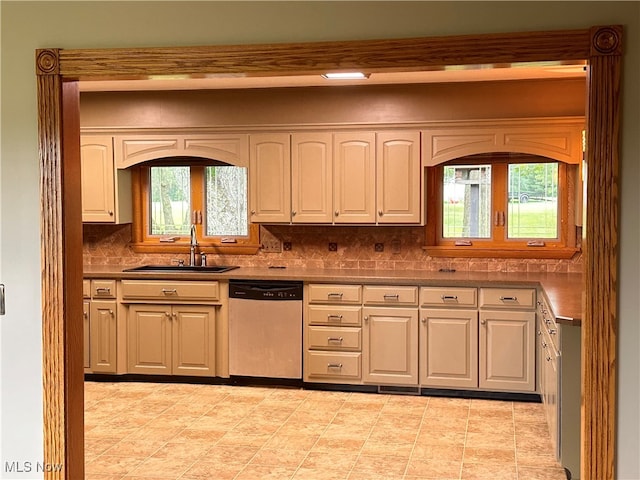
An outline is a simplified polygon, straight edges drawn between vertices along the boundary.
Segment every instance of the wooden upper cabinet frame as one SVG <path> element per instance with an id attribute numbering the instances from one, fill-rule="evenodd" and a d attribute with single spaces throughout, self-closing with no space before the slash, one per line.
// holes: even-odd
<path id="1" fill-rule="evenodd" d="M 78 80 L 147 78 L 152 75 L 186 75 L 232 73 L 267 76 L 319 73 L 357 69 L 369 72 L 420 71 L 449 65 L 588 60 L 587 166 L 588 182 L 585 270 L 585 308 L 582 331 L 584 358 L 583 366 L 582 479 L 586 480 L 613 480 L 615 476 L 616 416 L 616 382 L 618 178 L 620 95 L 622 63 L 622 26 L 596 26 L 586 29 L 383 40 L 200 47 L 98 49 L 44 49 L 36 51 L 41 202 L 41 224 L 44 420 L 44 462 L 64 465 L 60 472 L 47 472 L 46 479 L 84 479 L 83 438 L 82 267 L 82 237 L 80 205 L 79 98 Z"/>

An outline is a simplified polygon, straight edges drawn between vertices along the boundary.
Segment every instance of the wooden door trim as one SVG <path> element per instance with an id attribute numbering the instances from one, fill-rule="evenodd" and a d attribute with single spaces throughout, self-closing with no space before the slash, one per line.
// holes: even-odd
<path id="1" fill-rule="evenodd" d="M 246 73 L 260 76 L 319 73 L 329 70 L 365 69 L 370 72 L 397 71 L 417 71 L 444 65 L 512 63 L 521 61 L 588 60 L 589 82 L 587 153 L 588 189 L 585 258 L 585 309 L 583 323 L 583 347 L 582 478 L 586 480 L 615 479 L 617 342 L 618 173 L 620 114 L 620 83 L 622 67 L 622 26 L 598 26 L 581 30 L 473 35 L 406 39 L 203 47 L 106 49 L 45 49 L 36 51 L 41 194 L 41 243 L 43 308 L 44 462 L 65 464 L 61 472 L 45 474 L 47 479 L 83 479 L 82 336 L 82 257 L 78 253 L 82 247 L 80 204 L 78 80 L 146 78 L 150 75 L 217 73 Z"/>

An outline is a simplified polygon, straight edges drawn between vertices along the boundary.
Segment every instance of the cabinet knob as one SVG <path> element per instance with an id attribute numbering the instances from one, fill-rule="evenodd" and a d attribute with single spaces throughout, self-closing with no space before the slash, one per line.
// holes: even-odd
<path id="1" fill-rule="evenodd" d="M 426 318 L 422 318 L 421 321 L 423 324 L 426 324 L 427 320 Z"/>
<path id="2" fill-rule="evenodd" d="M 114 214 L 114 212 L 110 210 L 107 212 L 109 216 L 113 216 Z"/>
<path id="3" fill-rule="evenodd" d="M 485 321 L 484 319 L 479 322 L 483 325 L 487 324 L 486 323 L 486 319 Z"/>
<path id="4" fill-rule="evenodd" d="M 256 213 L 256 211 L 255 210 L 251 210 L 251 215 L 255 215 Z"/>
<path id="5" fill-rule="evenodd" d="M 296 216 L 297 212 L 298 211 L 293 210 L 292 212 L 292 216 Z"/>
<path id="6" fill-rule="evenodd" d="M 381 218 L 384 214 L 384 212 L 380 210 L 379 209 L 378 214 Z"/>
<path id="7" fill-rule="evenodd" d="M 368 322 L 369 318 L 369 316 L 365 316 L 364 319 L 365 322 Z"/>
<path id="8" fill-rule="evenodd" d="M 339 216 L 339 212 L 337 209 L 334 213 L 334 214 L 336 217 Z"/>

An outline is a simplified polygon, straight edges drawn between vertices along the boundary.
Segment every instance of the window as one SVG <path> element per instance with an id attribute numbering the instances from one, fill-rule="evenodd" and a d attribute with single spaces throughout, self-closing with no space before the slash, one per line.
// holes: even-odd
<path id="1" fill-rule="evenodd" d="M 482 154 L 468 157 L 427 169 L 428 192 L 427 251 L 433 256 L 477 256 L 561 258 L 570 258 L 578 249 L 574 247 L 576 239 L 574 217 L 568 214 L 574 207 L 573 195 L 578 167 L 538 156 L 513 154 Z"/>
<path id="2" fill-rule="evenodd" d="M 247 168 L 224 164 L 212 165 L 202 165 L 195 160 L 188 161 L 176 160 L 173 164 L 169 159 L 150 164 L 136 167 L 133 177 L 134 187 L 134 204 L 138 207 L 134 219 L 134 249 L 140 251 L 181 251 L 188 247 L 191 225 L 195 225 L 200 250 L 217 253 L 255 253 L 259 245 L 258 228 L 249 224 L 247 201 Z"/>

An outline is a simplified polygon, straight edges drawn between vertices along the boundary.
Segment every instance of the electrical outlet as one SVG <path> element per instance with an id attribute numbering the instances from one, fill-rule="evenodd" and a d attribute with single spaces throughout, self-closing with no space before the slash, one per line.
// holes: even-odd
<path id="1" fill-rule="evenodd" d="M 283 243 L 283 250 L 286 251 L 291 251 L 292 249 L 292 242 L 286 241 L 284 242 Z"/>
<path id="2" fill-rule="evenodd" d="M 282 252 L 282 243 L 279 239 L 275 238 L 269 238 L 263 240 L 262 245 L 262 251 L 266 253 L 278 253 Z"/>
<path id="3" fill-rule="evenodd" d="M 400 240 L 396 239 L 393 239 L 391 243 L 391 249 L 392 253 L 397 254 L 399 254 L 401 250 L 401 245 Z"/>
<path id="4" fill-rule="evenodd" d="M 336 252 L 338 248 L 337 247 L 337 243 L 333 242 L 330 242 L 328 245 L 328 250 L 334 252 Z"/>
<path id="5" fill-rule="evenodd" d="M 375 242 L 374 247 L 375 252 L 383 252 L 384 250 L 384 243 L 376 243 Z"/>

